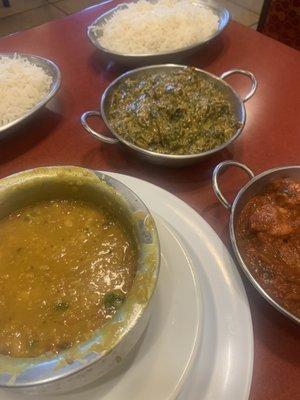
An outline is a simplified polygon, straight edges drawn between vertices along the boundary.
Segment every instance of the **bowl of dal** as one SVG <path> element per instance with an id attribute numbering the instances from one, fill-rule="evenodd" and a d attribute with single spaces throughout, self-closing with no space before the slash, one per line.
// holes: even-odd
<path id="1" fill-rule="evenodd" d="M 21 172 L 0 180 L 0 387 L 24 391 L 30 393 L 40 392 L 59 393 L 84 385 L 102 376 L 119 364 L 140 338 L 148 323 L 151 311 L 151 301 L 158 277 L 160 260 L 159 241 L 154 221 L 149 211 L 139 198 L 122 183 L 105 174 L 76 167 L 46 167 Z"/>

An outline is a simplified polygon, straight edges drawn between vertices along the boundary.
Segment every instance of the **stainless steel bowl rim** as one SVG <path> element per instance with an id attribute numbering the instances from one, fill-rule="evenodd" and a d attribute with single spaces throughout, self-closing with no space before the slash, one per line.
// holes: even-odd
<path id="1" fill-rule="evenodd" d="M 29 59 L 35 59 L 41 61 L 45 64 L 50 65 L 56 73 L 57 77 L 51 84 L 52 87 L 46 96 L 33 107 L 29 110 L 23 115 L 16 119 L 0 127 L 0 139 L 1 137 L 1 133 L 16 125 L 20 123 L 26 119 L 33 114 L 51 100 L 59 89 L 61 84 L 61 73 L 59 67 L 52 61 L 46 58 L 39 56 L 31 54 L 15 52 L 13 53 L 0 53 L 0 57 L 13 57 L 16 55 L 22 58 Z M 55 77 L 51 76 L 52 80 Z"/>
<path id="2" fill-rule="evenodd" d="M 262 287 L 257 281 L 249 270 L 240 253 L 237 244 L 234 225 L 234 221 L 236 209 L 239 202 L 245 192 L 262 178 L 277 172 L 282 172 L 294 170 L 300 171 L 300 165 L 283 166 L 274 168 L 265 171 L 255 176 L 252 171 L 245 165 L 231 160 L 223 161 L 215 167 L 213 174 L 213 189 L 219 200 L 223 205 L 225 207 L 230 209 L 229 226 L 230 239 L 234 253 L 243 271 L 252 284 L 263 297 L 274 307 L 280 312 L 295 322 L 300 324 L 300 319 L 291 313 L 273 299 Z M 253 176 L 238 192 L 234 199 L 232 205 L 228 203 L 229 207 L 225 205 L 222 198 L 220 198 L 220 194 L 223 196 L 219 188 L 215 183 L 218 178 L 219 172 L 223 169 L 231 166 L 235 166 L 245 170 L 247 172 L 251 172 Z"/>
<path id="3" fill-rule="evenodd" d="M 213 11 L 217 11 L 224 16 L 224 21 L 223 26 L 219 28 L 211 35 L 205 39 L 187 46 L 168 51 L 164 51 L 155 53 L 123 53 L 108 49 L 102 46 L 98 41 L 94 39 L 92 35 L 95 28 L 98 28 L 98 24 L 114 13 L 120 9 L 126 8 L 129 3 L 124 2 L 107 11 L 98 17 L 89 25 L 87 29 L 87 33 L 88 37 L 92 44 L 100 50 L 108 54 L 130 58 L 154 57 L 155 56 L 165 56 L 174 54 L 184 52 L 199 46 L 207 43 L 220 34 L 225 28 L 231 20 L 231 14 L 229 10 L 216 4 L 208 4 L 207 2 L 199 0 L 193 0 L 193 2 Z"/>

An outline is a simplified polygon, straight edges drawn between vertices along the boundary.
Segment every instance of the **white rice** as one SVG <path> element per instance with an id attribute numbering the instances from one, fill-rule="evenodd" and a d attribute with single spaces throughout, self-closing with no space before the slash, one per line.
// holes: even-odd
<path id="1" fill-rule="evenodd" d="M 32 64 L 27 60 L 16 55 L 12 58 L 6 57 L 0 57 L 0 127 L 19 118 L 36 105 L 49 91 L 52 82 L 52 78 L 46 74 L 42 68 Z"/>
<path id="2" fill-rule="evenodd" d="M 102 28 L 96 28 L 96 34 L 99 35 L 98 40 L 101 46 L 109 50 L 121 53 L 134 54 L 167 52 L 185 47 L 204 40 L 213 34 L 218 29 L 218 16 L 207 8 L 192 0 L 159 0 L 155 3 L 144 0 L 141 0 L 135 3 L 129 3 L 126 9 L 118 10 L 105 24 Z"/>

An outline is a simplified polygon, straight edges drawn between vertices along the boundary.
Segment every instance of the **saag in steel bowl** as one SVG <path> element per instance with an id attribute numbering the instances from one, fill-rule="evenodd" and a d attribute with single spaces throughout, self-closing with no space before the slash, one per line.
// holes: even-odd
<path id="1" fill-rule="evenodd" d="M 102 141 L 110 143 L 121 142 L 137 152 L 149 161 L 174 166 L 189 164 L 205 156 L 220 150 L 227 146 L 240 134 L 245 123 L 245 112 L 242 99 L 221 79 L 233 73 L 240 73 L 249 77 L 252 81 L 252 87 L 250 93 L 245 97 L 244 101 L 248 100 L 255 92 L 257 84 L 254 76 L 249 71 L 233 70 L 223 74 L 220 79 L 206 72 L 196 68 L 177 65 L 159 65 L 150 67 L 140 68 L 126 73 L 113 82 L 106 90 L 101 101 L 101 114 L 106 124 L 118 140 L 112 139 L 99 134 L 89 127 L 86 121 L 87 117 L 100 114 L 96 112 L 86 112 L 81 119 L 82 123 L 86 130 Z"/>

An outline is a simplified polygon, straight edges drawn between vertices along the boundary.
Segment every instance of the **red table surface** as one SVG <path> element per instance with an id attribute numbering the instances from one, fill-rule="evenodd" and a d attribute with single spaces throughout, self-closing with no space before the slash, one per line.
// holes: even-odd
<path id="1" fill-rule="evenodd" d="M 95 48 L 88 42 L 85 28 L 101 13 L 112 7 L 113 1 L 88 9 L 66 18 L 48 23 L 38 27 L 0 39 L 0 52 L 26 52 L 50 58 L 60 67 L 62 74 L 62 86 L 50 110 L 46 108 L 22 128 L 18 134 L 0 142 L 0 177 L 29 168 L 45 165 L 78 165 L 91 168 L 118 172 L 142 178 L 166 189 L 185 201 L 204 217 L 229 247 L 228 224 L 228 212 L 217 201 L 211 186 L 212 168 L 224 159 L 233 159 L 245 163 L 257 173 L 276 166 L 300 164 L 300 53 L 237 23 L 231 22 L 226 31 L 205 50 L 184 62 L 202 68 L 218 75 L 227 70 L 237 67 L 253 71 L 258 81 L 258 88 L 254 97 L 246 103 L 247 121 L 242 135 L 230 148 L 196 165 L 179 169 L 164 168 L 147 164 L 126 153 L 117 146 L 102 144 L 88 135 L 80 125 L 80 116 L 84 111 L 97 109 L 100 96 L 105 88 L 122 70 L 103 62 Z M 254 338 L 254 366 L 250 400 L 293 399 L 300 398 L 300 362 L 299 327 L 271 307 L 243 278 L 249 300 L 253 320 Z M 229 170 L 222 177 L 222 188 L 228 197 L 232 198 L 242 184 L 246 181 L 246 177 L 237 170 Z M 227 79 L 238 92 L 245 94 L 250 85 L 246 78 L 236 76 Z"/>

